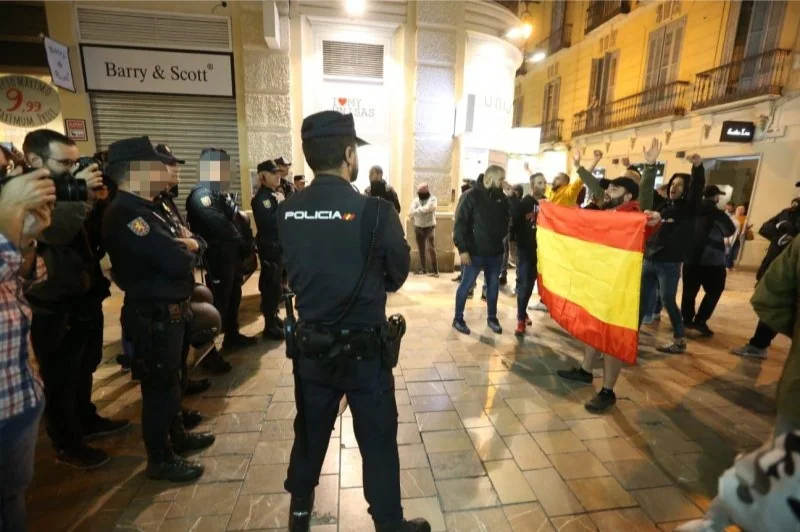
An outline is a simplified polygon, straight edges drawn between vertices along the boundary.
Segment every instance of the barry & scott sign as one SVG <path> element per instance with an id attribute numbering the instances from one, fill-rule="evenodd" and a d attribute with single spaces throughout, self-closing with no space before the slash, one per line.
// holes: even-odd
<path id="1" fill-rule="evenodd" d="M 164 94 L 196 95 L 230 97 L 234 97 L 233 56 L 228 53 L 196 52 L 161 49 L 90 45 L 81 45 L 81 54 L 87 91 L 128 92 Z"/>

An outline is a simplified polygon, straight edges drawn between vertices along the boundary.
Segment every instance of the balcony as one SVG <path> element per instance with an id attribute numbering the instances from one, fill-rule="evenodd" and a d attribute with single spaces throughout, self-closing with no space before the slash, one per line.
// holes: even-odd
<path id="1" fill-rule="evenodd" d="M 592 0 L 587 10 L 587 16 L 585 30 L 585 34 L 589 33 L 611 19 L 620 14 L 626 14 L 630 12 L 630 0 L 618 0 L 614 1 L 602 0 Z"/>
<path id="2" fill-rule="evenodd" d="M 554 32 L 548 37 L 537 44 L 535 50 L 545 52 L 546 55 L 549 56 L 563 49 L 571 47 L 571 40 L 572 24 L 566 24 Z"/>
<path id="3" fill-rule="evenodd" d="M 540 143 L 554 143 L 562 141 L 562 134 L 563 118 L 551 121 L 540 124 L 541 132 Z"/>
<path id="4" fill-rule="evenodd" d="M 764 95 L 781 95 L 785 78 L 788 73 L 787 60 L 791 54 L 790 50 L 776 49 L 758 55 L 749 57 L 723 65 L 719 67 L 696 74 L 695 86 L 693 96 L 692 109 L 696 110 Z"/>
<path id="5" fill-rule="evenodd" d="M 687 107 L 686 100 L 689 83 L 684 81 L 679 81 L 657 87 L 616 101 L 590 108 L 574 115 L 573 122 L 573 136 L 583 135 L 620 127 L 636 123 L 659 118 L 685 115 Z"/>

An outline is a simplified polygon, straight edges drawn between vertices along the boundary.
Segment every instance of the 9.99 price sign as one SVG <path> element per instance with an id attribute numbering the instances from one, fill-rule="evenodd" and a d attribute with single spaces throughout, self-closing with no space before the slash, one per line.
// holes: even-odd
<path id="1" fill-rule="evenodd" d="M 20 75 L 0 76 L 0 122 L 13 126 L 23 128 L 31 128 L 42 127 L 58 118 L 60 111 L 60 102 L 57 90 L 53 87 L 35 77 Z"/>

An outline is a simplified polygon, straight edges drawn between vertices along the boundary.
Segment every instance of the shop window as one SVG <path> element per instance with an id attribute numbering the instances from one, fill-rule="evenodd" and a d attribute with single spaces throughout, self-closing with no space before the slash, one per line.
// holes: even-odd
<path id="1" fill-rule="evenodd" d="M 323 75 L 328 76 L 338 76 L 382 80 L 384 75 L 384 46 L 378 44 L 358 43 L 328 40 L 323 40 Z"/>

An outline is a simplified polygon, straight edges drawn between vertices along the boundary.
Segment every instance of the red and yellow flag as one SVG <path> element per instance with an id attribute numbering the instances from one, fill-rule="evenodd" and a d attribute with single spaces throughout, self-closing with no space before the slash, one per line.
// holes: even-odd
<path id="1" fill-rule="evenodd" d="M 646 216 L 642 213 L 586 210 L 560 206 L 543 201 L 538 218 L 537 228 L 539 291 L 553 319 L 576 338 L 601 351 L 629 363 L 635 362 L 638 350 L 638 326 Z"/>

